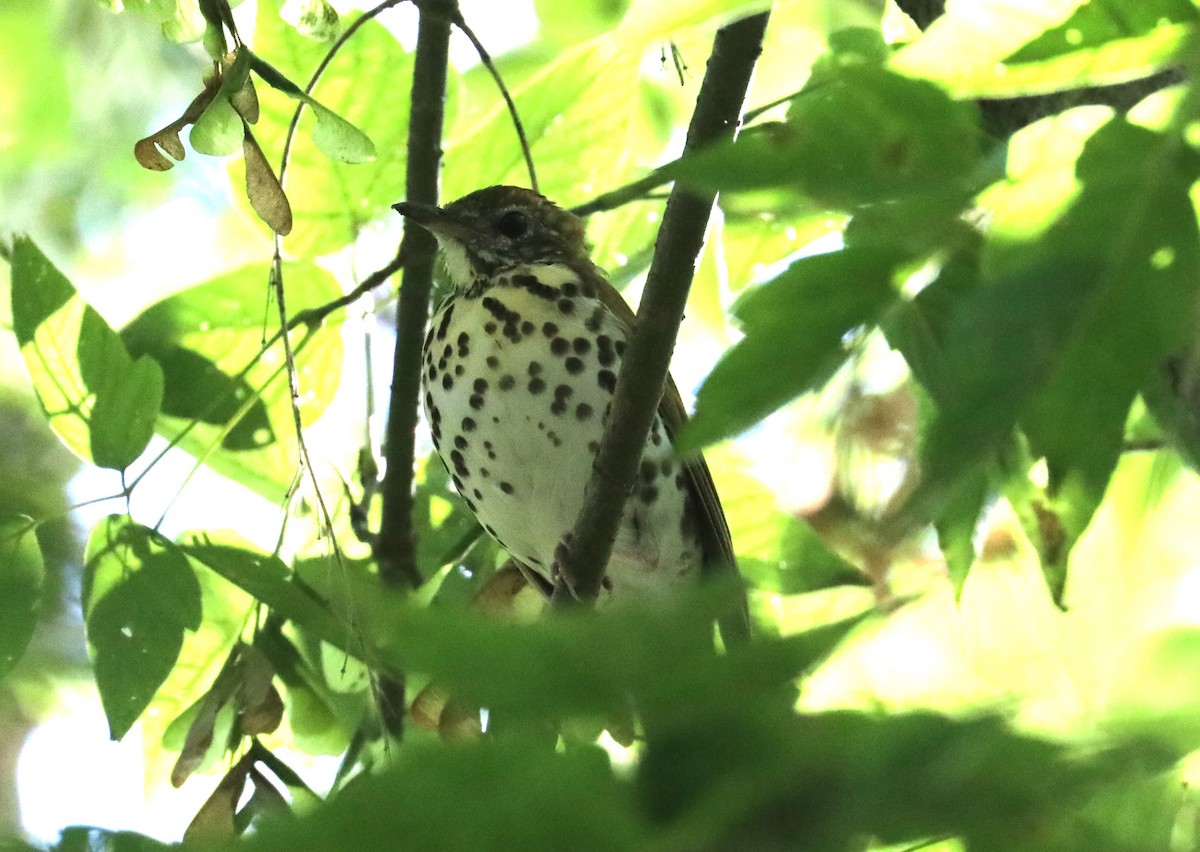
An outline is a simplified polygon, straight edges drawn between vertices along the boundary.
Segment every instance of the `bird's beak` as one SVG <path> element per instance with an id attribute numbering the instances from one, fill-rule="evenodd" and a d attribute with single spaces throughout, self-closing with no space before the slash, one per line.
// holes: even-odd
<path id="1" fill-rule="evenodd" d="M 448 238 L 466 242 L 472 235 L 473 229 L 465 222 L 461 221 L 444 209 L 436 206 L 422 203 L 405 201 L 392 205 L 394 209 L 408 220 L 420 226 L 440 238 Z"/>

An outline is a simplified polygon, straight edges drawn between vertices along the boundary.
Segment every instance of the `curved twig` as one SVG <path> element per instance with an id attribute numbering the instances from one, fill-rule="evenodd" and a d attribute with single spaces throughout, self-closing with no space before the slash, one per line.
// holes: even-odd
<path id="1" fill-rule="evenodd" d="M 535 192 L 539 191 L 535 168 L 530 146 L 515 103 L 490 55 L 465 21 L 460 10 L 456 7 L 452 22 L 471 42 L 481 61 L 493 78 L 506 104 L 514 125 L 529 174 L 530 186 Z"/>

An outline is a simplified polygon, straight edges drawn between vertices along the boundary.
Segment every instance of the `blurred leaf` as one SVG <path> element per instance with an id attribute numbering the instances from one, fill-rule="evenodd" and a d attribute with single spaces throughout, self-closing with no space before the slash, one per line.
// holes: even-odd
<path id="1" fill-rule="evenodd" d="M 1193 338 L 1200 316 L 1195 303 L 1200 291 L 1200 235 L 1188 188 L 1200 173 L 1200 162 L 1189 152 L 1174 149 L 1171 138 L 1117 121 L 1096 134 L 1085 149 L 1076 169 L 1086 188 L 1059 236 L 1064 242 L 1059 251 L 1095 252 L 1094 233 L 1109 233 L 1119 241 L 1107 253 L 1104 284 L 1084 317 L 1077 337 L 1021 421 L 1035 454 L 1048 458 L 1051 493 L 1062 498 L 1061 511 L 1070 543 L 1082 533 L 1103 495 L 1121 449 L 1125 422 L 1136 392 L 1163 360 Z"/>
<path id="2" fill-rule="evenodd" d="M 898 53 L 892 65 L 904 73 L 932 78 L 959 97 L 992 98 L 1051 93 L 1077 88 L 1118 84 L 1146 77 L 1174 64 L 1199 46 L 1196 8 L 1187 0 L 1153 0 L 1123 5 L 1119 15 L 1100 4 L 1044 4 L 1038 14 L 1017 15 L 998 4 L 977 4 L 969 13 L 955 8 L 932 26 L 925 37 Z M 1029 34 L 1046 24 L 1053 24 L 1025 44 L 1010 42 L 1009 34 Z M 1057 22 L 1062 9 L 1070 5 L 1078 6 L 1068 18 Z M 985 60 L 1008 47 L 1012 51 L 991 61 Z M 946 17 L 954 23 L 935 33 Z"/>
<path id="3" fill-rule="evenodd" d="M 165 382 L 159 431 L 208 465 L 271 500 L 278 500 L 291 485 L 297 457 L 291 407 L 292 403 L 279 343 L 262 355 L 268 267 L 248 266 L 190 288 L 148 308 L 121 332 L 132 354 L 152 356 L 163 368 Z M 296 366 L 303 394 L 298 403 L 303 423 L 311 423 L 325 410 L 341 380 L 342 343 L 339 322 L 343 314 L 337 311 L 317 329 L 293 332 Z M 290 263 L 282 266 L 289 308 L 294 313 L 322 305 L 342 294 L 332 275 L 308 263 Z"/>
<path id="4" fill-rule="evenodd" d="M 899 50 L 893 57 L 891 65 L 897 72 L 934 81 L 952 90 L 959 79 L 971 79 L 973 74 L 994 71 L 1008 57 L 1049 30 L 1063 24 L 1087 0 L 1044 0 L 1036 4 L 1015 4 L 1007 0 L 978 0 L 968 4 L 949 4 L 947 8 L 919 38 Z M 970 95 L 968 91 L 955 94 Z"/>
<path id="5" fill-rule="evenodd" d="M 627 791 L 615 778 L 603 752 L 591 747 L 559 754 L 518 741 L 484 741 L 469 747 L 453 748 L 406 746 L 398 765 L 380 776 L 360 780 L 318 811 L 298 819 L 265 823 L 243 846 L 253 852 L 276 850 L 353 848 L 365 852 L 394 849 L 398 836 L 417 849 L 477 849 L 483 837 L 486 847 L 498 849 L 626 849 L 638 847 L 646 831 Z"/>
<path id="6" fill-rule="evenodd" d="M 1036 453 L 1048 457 L 1053 488 L 1064 496 L 1069 546 L 1090 517 L 1115 462 L 1128 408 L 1138 387 L 1168 354 L 1184 345 L 1195 326 L 1198 252 L 1195 219 L 1186 191 L 1198 171 L 1194 156 L 1172 134 L 1156 133 L 1116 120 L 1090 139 L 1076 169 L 1085 187 L 1058 221 L 1049 220 L 1042 231 L 991 242 L 984 258 L 984 285 L 957 302 L 945 338 L 942 361 L 945 392 L 941 399 L 932 387 L 941 411 L 928 438 L 923 481 L 910 505 L 919 513 L 947 500 L 970 468 L 986 457 L 1020 417 Z M 1096 234 L 1109 237 L 1098 245 Z"/>
<path id="7" fill-rule="evenodd" d="M 863 248 L 846 250 L 799 259 L 773 280 L 747 291 L 733 308 L 746 336 L 724 355 L 698 392 L 695 417 L 682 431 L 678 441 L 679 452 L 686 452 L 738 433 L 830 375 L 845 358 L 844 336 L 858 326 L 875 321 L 897 296 L 891 276 L 901 258 L 896 252 Z"/>
<path id="8" fill-rule="evenodd" d="M 100 849 L 104 852 L 161 852 L 179 847 L 164 844 L 152 838 L 132 832 L 112 831 L 105 829 L 73 826 L 65 828 L 61 833 L 58 844 L 53 847 L 54 852 L 95 852 Z"/>
<path id="9" fill-rule="evenodd" d="M 947 508 L 936 521 L 938 543 L 946 562 L 948 576 L 954 588 L 956 598 L 961 597 L 964 583 L 976 558 L 975 535 L 981 512 L 984 508 L 988 490 L 987 478 L 980 472 L 973 476 L 973 481 L 963 489 L 961 497 Z"/>
<path id="10" fill-rule="evenodd" d="M 340 19 L 336 10 L 325 0 L 285 0 L 279 11 L 280 17 L 302 35 L 315 40 L 325 42 L 333 41 L 340 32 Z"/>
<path id="11" fill-rule="evenodd" d="M 33 520 L 23 516 L 0 517 L 0 608 L 4 609 L 0 617 L 0 680 L 4 677 L 20 659 L 33 636 L 42 608 L 42 590 L 45 567 L 37 539 Z"/>
<path id="12" fill-rule="evenodd" d="M 1089 757 L 1074 755 L 1056 744 L 1012 732 L 999 718 L 955 720 L 926 713 L 889 716 L 847 712 L 833 712 L 785 719 L 765 714 L 728 720 L 675 737 L 649 740 L 637 782 L 641 800 L 661 820 L 672 818 L 662 842 L 664 848 L 789 848 L 832 850 L 852 848 L 865 836 L 882 844 L 913 843 L 929 837 L 959 836 L 971 850 L 1054 850 L 1092 848 L 1116 851 L 1120 847 L 1064 845 L 1060 836 L 1076 808 L 1112 780 L 1141 773 L 1136 764 L 1164 767 L 1168 761 L 1148 750 L 1116 750 Z"/>
<path id="13" fill-rule="evenodd" d="M 761 125 L 742 133 L 737 140 L 705 149 L 669 167 L 668 173 L 689 184 L 722 191 L 777 187 L 790 188 L 832 208 L 844 208 L 919 195 L 944 195 L 953 203 L 961 203 L 980 154 L 977 118 L 971 105 L 952 101 L 941 89 L 927 82 L 905 78 L 878 67 L 859 65 L 841 68 L 836 77 L 815 82 L 791 102 L 787 122 Z M 857 116 L 854 122 L 846 122 L 846 115 Z"/>
<path id="14" fill-rule="evenodd" d="M 738 559 L 739 570 L 753 588 L 785 594 L 797 594 L 844 584 L 859 584 L 868 582 L 860 571 L 830 550 L 815 531 L 805 522 L 782 511 L 770 489 L 744 469 L 745 463 L 737 464 L 719 451 L 708 454 L 708 460 L 718 485 Z"/>
<path id="15" fill-rule="evenodd" d="M 174 666 L 183 643 L 183 632 L 200 628 L 201 614 L 200 586 L 181 551 L 153 531 L 135 524 L 127 516 L 113 515 L 101 520 L 93 529 L 88 541 L 82 599 L 90 651 L 95 671 L 97 685 L 113 739 L 122 738 L 149 703 Z"/>
<path id="16" fill-rule="evenodd" d="M 0 136 L 0 173 L 7 178 L 24 172 L 34 164 L 54 159 L 69 145 L 72 97 L 72 86 L 69 80 L 69 56 L 63 51 L 46 49 L 58 36 L 55 15 L 47 13 L 40 4 L 7 3 L 0 7 L 0 51 L 7 59 L 4 84 L 0 94 L 0 126 L 5 130 Z"/>
<path id="17" fill-rule="evenodd" d="M 1153 740 L 1172 750 L 1186 753 L 1200 747 L 1200 683 L 1194 675 L 1200 660 L 1200 629 L 1188 626 L 1154 632 L 1142 638 L 1129 650 L 1114 680 L 1110 696 L 1110 728 L 1123 734 Z"/>
<path id="18" fill-rule="evenodd" d="M 566 6 L 553 0 L 535 0 L 534 4 L 539 20 L 539 37 L 561 45 L 570 44 L 596 35 L 618 24 L 630 5 L 630 0 L 587 0 Z"/>
<path id="19" fill-rule="evenodd" d="M 164 376 L 161 366 L 151 357 L 143 355 L 135 361 L 131 360 L 126 370 L 112 375 L 109 381 L 97 395 L 90 417 L 90 443 L 94 464 L 122 471 L 142 454 L 153 435 L 163 396 Z M 119 340 L 114 333 L 113 339 Z"/>

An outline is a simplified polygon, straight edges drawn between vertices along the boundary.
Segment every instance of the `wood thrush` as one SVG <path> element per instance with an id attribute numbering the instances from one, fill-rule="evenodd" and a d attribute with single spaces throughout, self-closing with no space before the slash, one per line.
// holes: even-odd
<path id="1" fill-rule="evenodd" d="M 486 530 L 519 562 L 529 582 L 548 594 L 556 575 L 556 551 L 577 518 L 610 410 L 618 369 L 635 319 L 633 312 L 588 255 L 582 221 L 533 191 L 507 185 L 478 190 L 442 208 L 405 202 L 394 206 L 407 220 L 432 232 L 440 244 L 452 289 L 433 314 L 423 348 L 424 407 L 437 450 L 458 491 Z M 670 441 L 686 418 L 677 388 L 669 381 L 643 453 L 637 482 L 625 505 L 600 602 L 662 592 L 681 582 L 694 581 L 703 565 L 721 565 L 736 573 L 728 527 L 709 471 L 701 458 L 681 462 L 674 457 Z"/>

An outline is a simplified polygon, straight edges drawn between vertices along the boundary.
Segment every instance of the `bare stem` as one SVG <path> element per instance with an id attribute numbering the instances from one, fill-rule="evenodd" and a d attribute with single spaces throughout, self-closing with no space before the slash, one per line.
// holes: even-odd
<path id="1" fill-rule="evenodd" d="M 406 229 L 402 251 L 406 258 L 399 296 L 392 382 L 384 452 L 387 465 L 382 485 L 382 522 L 375 548 L 381 579 L 391 585 L 416 587 L 423 581 L 417 566 L 412 519 L 415 441 L 420 385 L 421 347 L 428 314 L 436 241 L 422 229 Z M 450 27 L 457 10 L 453 0 L 421 0 L 413 78 L 407 154 L 406 199 L 431 204 L 437 203 Z M 401 730 L 405 704 L 402 678 L 380 677 L 378 695 L 385 728 L 397 736 Z"/>

